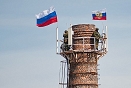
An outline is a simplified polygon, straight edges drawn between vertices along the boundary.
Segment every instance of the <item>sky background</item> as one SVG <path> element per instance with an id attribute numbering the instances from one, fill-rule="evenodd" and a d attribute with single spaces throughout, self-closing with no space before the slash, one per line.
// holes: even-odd
<path id="1" fill-rule="evenodd" d="M 100 78 L 99 83 L 100 84 L 99 88 L 130 88 L 131 86 L 131 45 L 131 4 L 131 0 L 0 0 L 0 88 L 60 88 L 58 82 L 59 84 L 59 77 L 60 61 L 65 59 L 56 53 L 56 28 L 58 24 L 59 30 L 59 39 L 62 39 L 63 31 L 70 27 L 70 24 L 74 25 L 77 24 L 95 24 L 100 30 L 102 33 L 103 24 L 108 26 L 109 52 L 103 57 L 99 61 L 100 66 L 98 66 L 99 70 Z M 47 9 L 52 6 L 54 6 L 58 17 L 58 22 L 42 28 L 38 28 L 36 25 L 36 19 L 35 15 Z M 104 9 L 105 7 L 107 11 L 107 21 L 92 21 L 92 11 Z"/>

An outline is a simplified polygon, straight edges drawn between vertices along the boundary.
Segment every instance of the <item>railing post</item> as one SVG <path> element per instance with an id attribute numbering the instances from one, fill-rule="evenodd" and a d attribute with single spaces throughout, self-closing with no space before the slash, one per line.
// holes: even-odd
<path id="1" fill-rule="evenodd" d="M 95 37 L 93 37 L 94 41 L 94 52 L 96 48 L 95 40 Z"/>
<path id="2" fill-rule="evenodd" d="M 84 37 L 83 39 L 83 52 L 84 50 Z"/>

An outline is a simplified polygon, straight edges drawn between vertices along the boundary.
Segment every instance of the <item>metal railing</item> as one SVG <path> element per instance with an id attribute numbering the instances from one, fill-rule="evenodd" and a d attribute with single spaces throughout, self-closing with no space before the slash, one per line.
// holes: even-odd
<path id="1" fill-rule="evenodd" d="M 68 51 L 72 50 L 71 51 L 81 52 L 79 51 L 86 52 L 99 51 L 105 53 L 107 52 L 106 47 L 106 40 L 105 36 L 102 36 L 99 41 L 98 44 L 98 49 L 96 49 L 97 47 L 96 46 L 96 42 L 95 37 L 77 37 L 73 38 L 73 42 L 72 45 L 64 44 L 62 39 L 60 42 L 60 53 Z M 70 48 L 66 50 L 65 47 L 66 47 Z M 79 41 L 80 39 L 80 43 Z"/>
<path id="2" fill-rule="evenodd" d="M 72 39 L 77 40 L 82 40 L 82 41 L 81 45 L 80 43 L 76 44 L 73 43 L 72 45 L 74 52 L 75 51 L 81 51 L 79 50 L 86 51 L 94 51 L 96 48 L 95 41 L 95 37 L 76 37 Z M 73 46 L 76 46 L 81 47 L 82 45 L 82 48 L 77 49 L 76 50 Z M 87 42 L 88 42 L 88 43 L 87 44 Z"/>

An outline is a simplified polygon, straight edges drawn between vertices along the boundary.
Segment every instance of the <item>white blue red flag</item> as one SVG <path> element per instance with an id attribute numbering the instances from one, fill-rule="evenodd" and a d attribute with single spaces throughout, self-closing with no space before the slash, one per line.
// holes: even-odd
<path id="1" fill-rule="evenodd" d="M 102 9 L 104 10 L 100 10 L 92 11 L 92 14 L 93 20 L 106 20 L 106 9 Z"/>
<path id="2" fill-rule="evenodd" d="M 45 10 L 37 15 L 36 14 L 37 21 L 37 25 L 38 27 L 42 27 L 47 26 L 53 23 L 57 22 L 57 17 L 56 10 L 55 12 L 53 7 L 49 7 L 51 8 L 47 10 Z"/>

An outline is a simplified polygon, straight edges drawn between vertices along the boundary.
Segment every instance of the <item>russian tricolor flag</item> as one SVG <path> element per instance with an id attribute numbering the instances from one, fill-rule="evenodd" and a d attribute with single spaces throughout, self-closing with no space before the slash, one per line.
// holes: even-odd
<path id="1" fill-rule="evenodd" d="M 53 7 L 49 7 L 51 8 L 47 10 L 45 10 L 37 15 L 36 14 L 37 21 L 37 25 L 38 27 L 42 27 L 47 26 L 53 23 L 57 22 L 57 17 L 56 12 L 55 12 Z"/>
<path id="2" fill-rule="evenodd" d="M 96 10 L 98 11 L 92 11 L 92 14 L 93 20 L 106 20 L 106 9 L 102 9 L 104 10 L 98 10 L 100 11 Z"/>

